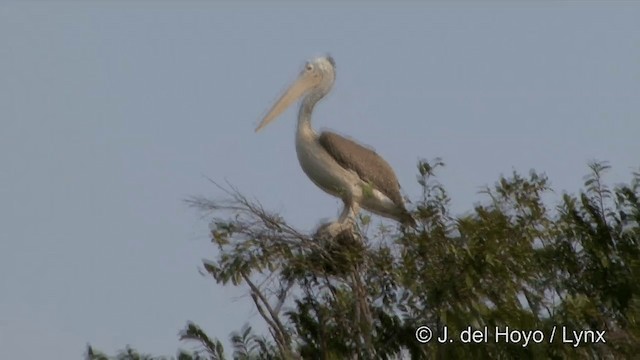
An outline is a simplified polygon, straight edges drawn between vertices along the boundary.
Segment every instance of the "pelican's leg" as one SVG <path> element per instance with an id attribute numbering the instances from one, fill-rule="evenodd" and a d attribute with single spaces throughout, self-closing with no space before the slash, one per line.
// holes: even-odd
<path id="1" fill-rule="evenodd" d="M 316 233 L 317 236 L 322 233 L 327 234 L 332 239 L 345 231 L 350 231 L 352 235 L 356 235 L 357 216 L 360 210 L 359 203 L 350 199 L 343 199 L 344 203 L 343 209 L 338 219 L 331 223 L 321 226 Z"/>
<path id="2" fill-rule="evenodd" d="M 359 212 L 360 208 L 358 203 L 352 200 L 345 201 L 343 211 L 337 223 L 340 224 L 340 231 L 348 230 L 354 232 L 356 227 L 357 215 Z"/>
<path id="3" fill-rule="evenodd" d="M 338 235 L 344 231 L 348 229 L 353 229 L 355 222 L 355 217 L 359 209 L 358 205 L 351 201 L 345 200 L 343 209 L 338 219 L 331 223 L 323 225 L 318 231 L 317 234 L 324 233 L 328 234 L 330 238 L 334 238 Z"/>
<path id="4" fill-rule="evenodd" d="M 337 221 L 337 223 L 343 224 L 344 223 L 348 220 L 351 214 L 351 204 L 345 200 L 344 205 L 342 212 L 339 217 Z"/>
<path id="5" fill-rule="evenodd" d="M 352 222 L 352 226 L 355 226 L 356 224 L 358 214 L 360 210 L 360 208 L 359 203 L 355 202 L 352 202 L 350 208 L 349 220 Z"/>
<path id="6" fill-rule="evenodd" d="M 360 229 L 357 222 L 357 217 L 360 210 L 359 203 L 354 201 L 349 207 L 348 228 L 351 234 L 351 238 L 355 240 L 362 240 L 361 236 Z"/>
<path id="7" fill-rule="evenodd" d="M 331 238 L 334 238 L 344 230 L 346 225 L 348 226 L 349 224 L 350 215 L 351 211 L 350 207 L 346 201 L 344 204 L 343 210 L 338 219 L 332 223 L 328 224 L 324 230 L 328 233 Z"/>

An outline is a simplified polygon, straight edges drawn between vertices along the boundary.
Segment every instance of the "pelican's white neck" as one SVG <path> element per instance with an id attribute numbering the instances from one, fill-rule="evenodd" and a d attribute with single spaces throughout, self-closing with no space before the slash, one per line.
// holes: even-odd
<path id="1" fill-rule="evenodd" d="M 299 108 L 297 129 L 299 133 L 304 133 L 310 135 L 315 134 L 311 126 L 311 115 L 316 104 L 319 101 L 324 97 L 323 93 L 317 91 L 310 93 L 304 97 Z"/>

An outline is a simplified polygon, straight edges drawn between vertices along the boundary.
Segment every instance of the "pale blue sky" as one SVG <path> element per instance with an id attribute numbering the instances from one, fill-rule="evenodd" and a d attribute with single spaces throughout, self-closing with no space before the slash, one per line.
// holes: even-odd
<path id="1" fill-rule="evenodd" d="M 302 229 L 311 229 L 320 219 L 336 216 L 341 204 L 315 187 L 299 168 L 294 148 L 294 111 L 289 111 L 258 135 L 252 130 L 290 80 L 294 79 L 306 59 L 329 52 L 337 61 L 337 80 L 333 93 L 315 108 L 314 126 L 335 129 L 375 148 L 394 167 L 405 192 L 414 199 L 419 195 L 415 165 L 419 158 L 443 157 L 447 165 L 439 177 L 451 193 L 455 211 L 462 212 L 483 198 L 476 191 L 514 169 L 525 172 L 532 168 L 548 173 L 555 190 L 577 191 L 590 159 L 609 160 L 614 167 L 609 178 L 612 182 L 628 181 L 631 170 L 640 166 L 640 4 L 636 2 L 508 2 L 402 3 L 391 6 L 354 1 L 344 5 L 296 5 L 293 1 L 231 4 L 219 2 L 13 2 L 0 2 L 0 359 L 79 359 L 87 342 L 111 353 L 127 344 L 158 354 L 174 354 L 179 344 L 176 335 L 188 319 L 200 323 L 210 335 L 223 338 L 246 322 L 261 321 L 240 291 L 221 287 L 196 272 L 202 258 L 215 256 L 207 236 L 207 222 L 180 201 L 191 195 L 221 196 L 205 177 L 220 181 L 226 179 Z"/>

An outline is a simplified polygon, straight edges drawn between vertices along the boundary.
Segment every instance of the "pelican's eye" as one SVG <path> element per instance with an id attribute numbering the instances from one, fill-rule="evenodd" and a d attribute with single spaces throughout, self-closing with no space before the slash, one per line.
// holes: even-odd
<path id="1" fill-rule="evenodd" d="M 313 65 L 311 64 L 307 64 L 306 67 L 306 71 L 312 71 L 313 69 Z"/>

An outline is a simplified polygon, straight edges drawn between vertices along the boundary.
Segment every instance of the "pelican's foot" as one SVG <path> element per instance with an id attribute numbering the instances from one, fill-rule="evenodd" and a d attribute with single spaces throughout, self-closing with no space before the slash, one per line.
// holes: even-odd
<path id="1" fill-rule="evenodd" d="M 348 221 L 340 222 L 338 221 L 330 223 L 322 224 L 318 229 L 314 235 L 314 239 L 332 242 L 340 242 L 338 243 L 347 242 L 347 243 L 354 242 L 360 242 L 362 239 L 355 222 L 350 220 Z"/>
<path id="2" fill-rule="evenodd" d="M 343 237 L 344 236 L 354 237 L 356 232 L 355 227 L 355 222 L 350 219 L 343 222 L 333 222 L 324 224 L 319 227 L 314 236 L 314 238 L 320 239 L 324 239 L 333 240 L 339 236 Z"/>
<path id="3" fill-rule="evenodd" d="M 315 250 L 319 263 L 326 274 L 334 276 L 342 277 L 352 271 L 354 266 L 361 263 L 363 258 L 362 255 L 366 250 L 360 235 L 352 221 L 347 221 L 341 222 L 337 221 L 328 223 L 322 224 L 314 234 L 314 238 L 319 246 L 319 249 Z"/>

